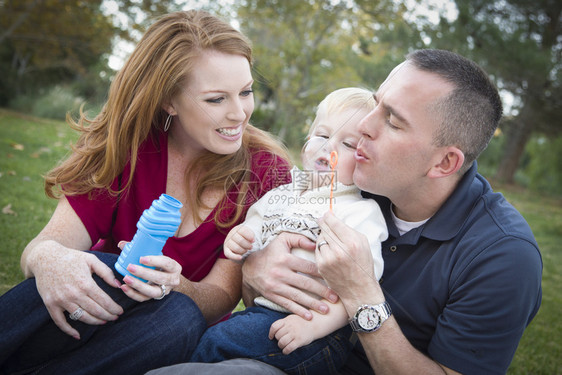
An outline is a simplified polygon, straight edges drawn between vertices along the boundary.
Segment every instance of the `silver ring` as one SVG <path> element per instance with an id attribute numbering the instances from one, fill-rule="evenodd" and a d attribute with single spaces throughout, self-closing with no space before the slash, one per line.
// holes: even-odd
<path id="1" fill-rule="evenodd" d="M 326 245 L 328 245 L 327 241 L 324 240 L 319 243 L 318 244 L 317 248 L 318 247 L 319 250 L 321 247 L 321 246 Z"/>
<path id="2" fill-rule="evenodd" d="M 166 290 L 167 290 L 165 285 L 160 285 L 162 292 L 162 294 L 158 297 L 153 298 L 156 300 L 160 300 L 164 298 L 166 295 Z"/>
<path id="3" fill-rule="evenodd" d="M 72 320 L 76 321 L 80 319 L 83 315 L 84 314 L 84 310 L 82 308 L 78 307 L 73 313 L 69 314 L 69 318 Z"/>

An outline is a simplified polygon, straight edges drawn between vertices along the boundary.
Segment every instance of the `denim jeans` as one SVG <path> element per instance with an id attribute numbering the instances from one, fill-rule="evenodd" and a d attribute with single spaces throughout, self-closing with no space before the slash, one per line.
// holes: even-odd
<path id="1" fill-rule="evenodd" d="M 27 279 L 10 290 L 0 297 L 0 374 L 120 374 L 143 374 L 151 369 L 188 361 L 199 339 L 206 328 L 206 323 L 198 307 L 189 297 L 174 291 L 160 301 L 152 300 L 140 303 L 129 298 L 120 289 L 107 285 L 99 276 L 93 275 L 99 286 L 124 308 L 124 313 L 115 321 L 100 325 L 90 325 L 77 321 L 68 320 L 71 325 L 80 332 L 81 339 L 77 340 L 62 332 L 53 322 L 36 288 L 35 279 Z M 93 252 L 106 264 L 113 268 L 117 255 Z M 117 278 L 122 279 L 121 275 L 114 271 Z"/>
<path id="2" fill-rule="evenodd" d="M 276 340 L 269 340 L 268 335 L 272 323 L 288 315 L 261 307 L 250 307 L 243 311 L 233 314 L 230 319 L 209 328 L 202 337 L 190 361 L 213 363 L 235 358 L 248 358 L 260 361 L 276 367 L 289 374 L 338 374 L 339 369 L 343 366 L 353 347 L 351 327 L 347 326 L 296 350 L 288 355 L 284 355 L 278 345 Z"/>

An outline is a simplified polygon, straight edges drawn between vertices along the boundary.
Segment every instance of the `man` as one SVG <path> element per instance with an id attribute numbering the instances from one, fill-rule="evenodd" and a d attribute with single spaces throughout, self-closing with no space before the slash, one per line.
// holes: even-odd
<path id="1" fill-rule="evenodd" d="M 419 50 L 409 55 L 404 63 L 395 68 L 376 93 L 377 106 L 362 122 L 360 129 L 362 136 L 357 148 L 354 182 L 381 205 L 391 235 L 382 245 L 385 270 L 380 283 L 376 281 L 366 239 L 328 213 L 322 220 L 316 251 L 319 272 L 343 302 L 360 342 L 342 373 L 410 374 L 434 373 L 501 374 L 506 372 L 525 328 L 538 311 L 541 299 L 542 260 L 531 230 L 520 214 L 477 173 L 476 159 L 488 144 L 501 117 L 502 109 L 497 90 L 482 70 L 472 62 L 451 52 L 436 50 Z M 301 289 L 308 290 L 327 299 L 333 298 L 333 292 L 296 271 L 315 274 L 315 265 L 294 258 L 288 253 L 291 246 L 315 248 L 301 238 L 285 235 L 265 250 L 249 257 L 243 267 L 246 290 L 245 301 L 251 304 L 252 290 L 304 317 L 309 317 L 308 307 L 324 312 L 330 303 L 313 299 Z M 210 374 L 221 366 L 230 366 L 229 361 L 214 365 L 204 365 L 197 371 Z M 245 373 L 243 362 L 234 360 L 231 368 Z M 247 361 L 248 368 L 260 365 Z"/>

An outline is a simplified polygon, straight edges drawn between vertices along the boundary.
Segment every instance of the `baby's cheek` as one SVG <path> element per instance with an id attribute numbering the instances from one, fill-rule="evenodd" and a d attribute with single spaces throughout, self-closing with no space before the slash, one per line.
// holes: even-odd
<path id="1" fill-rule="evenodd" d="M 338 177 L 338 182 L 342 183 L 346 185 L 349 185 L 353 184 L 353 171 L 354 173 L 356 163 L 354 158 L 346 158 L 338 160 L 338 169 L 337 173 Z"/>

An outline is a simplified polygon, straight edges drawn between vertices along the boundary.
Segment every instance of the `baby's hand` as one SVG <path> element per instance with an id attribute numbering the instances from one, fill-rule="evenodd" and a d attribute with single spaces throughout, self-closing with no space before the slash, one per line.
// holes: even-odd
<path id="1" fill-rule="evenodd" d="M 312 332 L 310 322 L 305 320 L 296 314 L 292 314 L 273 323 L 270 329 L 269 335 L 269 339 L 277 338 L 279 348 L 282 349 L 283 354 L 287 355 L 301 347 L 310 344 L 315 338 Z"/>
<path id="2" fill-rule="evenodd" d="M 255 236 L 252 230 L 248 227 L 241 224 L 232 229 L 228 234 L 224 243 L 224 251 L 225 255 L 228 259 L 235 260 L 241 260 L 243 255 L 248 251 L 252 249 L 252 245 L 254 241 Z"/>

